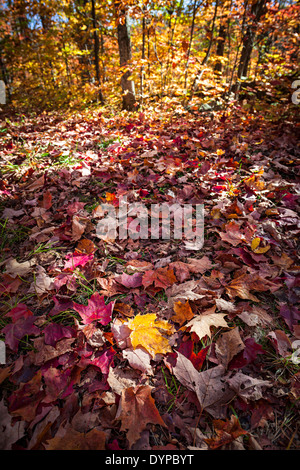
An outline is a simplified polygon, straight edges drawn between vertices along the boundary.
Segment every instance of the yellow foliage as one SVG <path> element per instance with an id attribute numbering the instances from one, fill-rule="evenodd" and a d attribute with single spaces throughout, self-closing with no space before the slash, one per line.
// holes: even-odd
<path id="1" fill-rule="evenodd" d="M 133 319 L 128 322 L 128 326 L 131 331 L 130 338 L 132 345 L 134 349 L 140 346 L 146 349 L 151 355 L 154 358 L 156 354 L 164 354 L 172 351 L 168 338 L 166 336 L 171 335 L 174 331 L 174 327 L 165 320 L 158 320 L 156 314 L 155 314 L 136 315 Z"/>

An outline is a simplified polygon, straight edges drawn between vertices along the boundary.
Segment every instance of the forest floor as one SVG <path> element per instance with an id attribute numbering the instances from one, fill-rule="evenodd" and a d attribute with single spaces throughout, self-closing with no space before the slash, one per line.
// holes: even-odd
<path id="1" fill-rule="evenodd" d="M 1 339 L 6 341 L 6 359 L 0 370 L 0 448 L 5 449 L 66 449 L 139 450 L 248 449 L 278 450 L 299 448 L 299 384 L 300 340 L 298 296 L 300 267 L 297 249 L 299 233 L 299 123 L 288 117 L 277 120 L 237 107 L 226 113 L 196 114 L 162 111 L 113 114 L 102 109 L 66 116 L 48 113 L 37 116 L 3 116 L 1 121 L 0 240 L 0 317 Z M 190 246 L 186 239 L 127 239 L 105 240 L 98 238 L 96 228 L 102 215 L 101 204 L 110 204 L 117 210 L 120 198 L 126 196 L 128 203 L 141 202 L 148 208 L 153 204 L 204 204 L 204 243 L 202 247 Z"/>

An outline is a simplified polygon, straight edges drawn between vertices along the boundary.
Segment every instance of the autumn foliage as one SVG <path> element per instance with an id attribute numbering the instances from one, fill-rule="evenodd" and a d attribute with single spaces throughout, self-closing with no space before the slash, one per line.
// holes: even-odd
<path id="1" fill-rule="evenodd" d="M 0 369 L 0 448 L 7 450 L 166 450 L 170 451 L 219 450 L 278 450 L 299 448 L 299 343 L 299 190 L 298 105 L 292 102 L 292 82 L 297 76 L 298 5 L 291 3 L 242 2 L 154 1 L 18 1 L 2 2 L 0 66 L 8 100 L 0 115 L 0 339 L 7 352 Z M 98 237 L 97 224 L 103 216 L 102 203 L 110 204 L 117 210 L 124 195 L 130 203 L 142 202 L 147 208 L 160 203 L 204 204 L 204 245 L 200 248 L 187 245 L 185 239 L 126 239 L 105 240 Z"/>

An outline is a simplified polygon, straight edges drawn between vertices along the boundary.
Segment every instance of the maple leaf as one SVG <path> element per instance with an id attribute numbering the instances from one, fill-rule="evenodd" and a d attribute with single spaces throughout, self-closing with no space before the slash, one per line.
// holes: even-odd
<path id="1" fill-rule="evenodd" d="M 236 328 L 224 333 L 217 339 L 216 344 L 216 355 L 220 362 L 225 367 L 227 367 L 232 358 L 235 356 L 245 348 L 245 346 L 240 336 L 239 331 L 237 326 Z"/>
<path id="2" fill-rule="evenodd" d="M 71 369 L 61 370 L 55 367 L 50 367 L 42 373 L 44 379 L 46 390 L 46 396 L 43 400 L 44 403 L 50 403 L 55 401 L 59 398 L 62 399 L 71 394 L 73 390 L 73 384 L 70 380 L 71 373 Z"/>
<path id="3" fill-rule="evenodd" d="M 88 324 L 94 321 L 99 321 L 102 325 L 106 325 L 111 322 L 112 317 L 112 313 L 114 306 L 114 300 L 106 305 L 104 300 L 104 296 L 100 296 L 99 292 L 95 292 L 90 298 L 87 306 L 75 303 L 73 303 L 73 309 L 78 312 L 84 323 Z"/>
<path id="4" fill-rule="evenodd" d="M 260 237 L 256 237 L 252 240 L 251 245 L 251 249 L 254 253 L 258 254 L 262 254 L 265 253 L 271 248 L 270 245 L 263 246 L 259 246 L 261 242 L 261 238 Z"/>
<path id="5" fill-rule="evenodd" d="M 44 192 L 43 195 L 42 207 L 47 210 L 49 210 L 52 206 L 52 195 L 50 191 L 48 190 Z"/>
<path id="6" fill-rule="evenodd" d="M 66 258 L 67 259 L 64 266 L 64 270 L 68 270 L 73 271 L 76 267 L 81 266 L 85 266 L 88 262 L 93 260 L 94 256 L 94 254 L 93 253 L 87 254 L 80 254 L 75 252 L 74 254 L 67 255 Z"/>
<path id="7" fill-rule="evenodd" d="M 207 256 L 203 256 L 203 257 L 199 259 L 195 258 L 187 258 L 188 263 L 187 266 L 190 272 L 195 274 L 199 273 L 203 274 L 206 271 L 211 269 L 212 265 L 212 263 Z"/>
<path id="8" fill-rule="evenodd" d="M 16 259 L 15 259 L 10 258 L 6 263 L 6 273 L 11 275 L 14 279 L 17 276 L 25 277 L 32 269 L 34 262 L 31 260 L 19 263 Z"/>
<path id="9" fill-rule="evenodd" d="M 237 354 L 230 362 L 229 366 L 229 370 L 239 368 L 241 368 L 247 365 L 255 360 L 258 354 L 264 354 L 265 352 L 262 347 L 258 344 L 257 344 L 253 338 L 246 338 L 244 341 L 244 349 Z"/>
<path id="10" fill-rule="evenodd" d="M 18 440 L 23 437 L 25 429 L 25 422 L 23 421 L 15 422 L 13 425 L 13 418 L 9 413 L 4 403 L 4 399 L 0 403 L 0 426 L 1 430 L 0 437 L 0 450 L 11 450 L 11 446 Z"/>
<path id="11" fill-rule="evenodd" d="M 181 343 L 178 349 L 178 352 L 182 354 L 190 360 L 195 368 L 196 368 L 198 372 L 201 368 L 207 355 L 209 348 L 209 346 L 206 347 L 202 349 L 196 354 L 194 352 L 194 342 L 190 340 Z"/>
<path id="12" fill-rule="evenodd" d="M 244 435 L 248 435 L 248 432 L 241 428 L 238 418 L 232 414 L 230 421 L 228 420 L 224 421 L 220 420 L 213 420 L 214 429 L 216 433 L 216 437 L 209 439 L 204 439 L 211 449 L 216 449 L 230 443 L 236 439 L 240 436 Z"/>
<path id="13" fill-rule="evenodd" d="M 142 284 L 146 288 L 154 284 L 155 287 L 165 289 L 169 287 L 173 284 L 177 282 L 177 280 L 174 274 L 173 269 L 168 269 L 168 267 L 164 267 L 166 268 L 159 268 L 156 270 L 148 270 L 143 276 Z"/>
<path id="14" fill-rule="evenodd" d="M 75 335 L 75 331 L 70 327 L 66 326 L 62 326 L 61 324 L 55 323 L 50 323 L 52 324 L 48 324 L 44 330 L 44 338 L 45 344 L 51 345 L 51 346 L 55 347 L 56 342 L 63 338 L 70 338 L 74 336 Z"/>
<path id="15" fill-rule="evenodd" d="M 225 233 L 221 232 L 220 231 L 220 236 L 222 240 L 234 246 L 236 246 L 242 242 L 245 241 L 245 235 L 240 232 L 240 225 L 234 222 L 235 221 L 230 221 L 225 227 Z"/>
<path id="16" fill-rule="evenodd" d="M 130 449 L 137 442 L 140 437 L 142 432 L 149 423 L 162 426 L 166 428 L 166 425 L 160 415 L 155 405 L 154 400 L 151 395 L 151 387 L 147 385 L 140 385 L 136 387 L 129 387 L 122 390 L 121 398 L 115 419 L 121 421 L 120 431 L 127 431 L 126 436 L 128 440 Z"/>
<path id="17" fill-rule="evenodd" d="M 5 343 L 13 350 L 11 351 L 17 352 L 20 340 L 26 335 L 37 335 L 40 333 L 40 329 L 34 324 L 38 317 L 34 316 L 31 316 L 23 318 L 19 318 L 17 322 L 6 325 L 2 330 L 5 335 Z"/>
<path id="18" fill-rule="evenodd" d="M 48 444 L 44 444 L 46 450 L 105 450 L 105 445 L 106 435 L 104 431 L 101 431 L 95 428 L 90 431 L 86 433 L 82 433 L 77 431 L 68 423 L 65 428 L 61 427 L 57 432 L 54 438 L 47 440 Z"/>
<path id="19" fill-rule="evenodd" d="M 135 288 L 141 286 L 142 286 L 142 281 L 143 277 L 142 273 L 135 273 L 131 275 L 124 273 L 122 273 L 122 275 L 115 278 L 116 281 L 121 284 L 127 288 Z"/>
<path id="20" fill-rule="evenodd" d="M 198 372 L 193 365 L 190 360 L 177 351 L 177 358 L 176 365 L 173 369 L 173 373 L 182 385 L 195 392 L 196 394 L 202 409 L 204 409 L 216 418 L 222 418 L 225 414 L 226 404 L 233 398 L 235 394 L 229 387 L 225 380 L 224 371 L 225 373 L 225 368 L 221 365 L 209 369 L 202 372 Z"/>
<path id="21" fill-rule="evenodd" d="M 175 323 L 179 323 L 181 327 L 185 322 L 190 320 L 193 318 L 194 314 L 191 308 L 188 300 L 184 303 L 180 302 L 182 301 L 175 302 L 173 307 L 175 314 L 171 318 Z"/>
<path id="22" fill-rule="evenodd" d="M 224 318 L 227 314 L 215 313 L 210 313 L 206 314 L 201 314 L 194 317 L 190 322 L 185 325 L 186 328 L 190 328 L 190 331 L 196 333 L 199 339 L 199 340 L 207 335 L 209 337 L 211 337 L 211 332 L 210 328 L 213 327 L 217 328 L 218 327 L 228 327 L 228 325 Z"/>
<path id="23" fill-rule="evenodd" d="M 245 274 L 242 275 L 232 280 L 226 287 L 226 291 L 227 293 L 231 298 L 236 296 L 245 299 L 251 300 L 259 303 L 259 299 L 250 292 L 250 291 L 252 287 L 251 280 L 251 276 L 249 276 Z"/>
<path id="24" fill-rule="evenodd" d="M 19 303 L 11 310 L 4 316 L 6 316 L 10 317 L 15 324 L 18 320 L 27 318 L 33 315 L 33 314 L 24 303 Z"/>
<path id="25" fill-rule="evenodd" d="M 79 366 L 93 365 L 93 366 L 97 367 L 101 370 L 102 374 L 108 374 L 110 366 L 112 363 L 114 356 L 116 352 L 111 346 L 110 348 L 106 348 L 104 351 L 98 352 L 90 357 L 83 357 L 79 363 Z"/>
<path id="26" fill-rule="evenodd" d="M 77 241 L 80 239 L 86 228 L 87 224 L 87 219 L 76 215 L 74 215 L 72 219 L 72 240 Z"/>
<path id="27" fill-rule="evenodd" d="M 272 386 L 272 382 L 254 378 L 240 372 L 238 372 L 232 377 L 227 379 L 227 382 L 232 390 L 234 390 L 238 396 L 242 398 L 246 403 L 252 400 L 259 400 L 263 395 L 263 388 Z"/>
<path id="28" fill-rule="evenodd" d="M 54 346 L 44 344 L 44 338 L 38 338 L 34 340 L 34 346 L 37 352 L 32 354 L 32 360 L 33 364 L 37 365 L 41 365 L 48 361 L 65 354 L 73 351 L 72 344 L 75 340 L 75 338 L 64 338 L 56 342 L 55 348 Z"/>
<path id="29" fill-rule="evenodd" d="M 124 359 L 127 359 L 131 367 L 140 371 L 148 375 L 153 375 L 153 368 L 150 362 L 152 358 L 150 354 L 145 349 L 141 347 L 134 348 L 136 349 L 130 348 L 124 349 L 122 352 Z"/>
<path id="30" fill-rule="evenodd" d="M 199 286 L 199 282 L 192 280 L 178 285 L 174 285 L 171 287 L 167 289 L 166 294 L 168 296 L 169 300 L 169 305 L 173 306 L 174 302 L 177 300 L 183 299 L 187 299 L 192 300 L 192 301 L 201 299 L 205 297 L 205 295 L 194 292 Z"/>
<path id="31" fill-rule="evenodd" d="M 80 254 L 91 254 L 95 253 L 96 250 L 97 252 L 97 247 L 91 240 L 87 239 L 84 238 L 79 241 L 76 247 L 76 252 Z"/>
<path id="32" fill-rule="evenodd" d="M 156 354 L 165 354 L 172 351 L 170 344 L 166 336 L 170 335 L 174 332 L 174 328 L 166 321 L 162 320 L 158 320 L 156 314 L 155 314 L 136 315 L 133 319 L 128 321 L 127 326 L 131 331 L 130 336 L 131 344 L 134 349 L 140 346 L 146 349 L 151 355 L 154 358 Z"/>

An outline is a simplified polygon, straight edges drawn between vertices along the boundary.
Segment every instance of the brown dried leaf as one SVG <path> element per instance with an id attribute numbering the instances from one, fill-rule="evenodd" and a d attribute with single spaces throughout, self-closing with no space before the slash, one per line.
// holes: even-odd
<path id="1" fill-rule="evenodd" d="M 126 431 L 130 448 L 136 443 L 141 436 L 142 431 L 146 428 L 147 424 L 149 423 L 166 427 L 166 426 L 159 413 L 155 405 L 154 400 L 151 395 L 151 387 L 147 385 L 140 385 L 136 387 L 130 387 L 123 390 L 116 416 L 116 420 L 121 420 L 121 431 Z"/>

